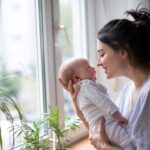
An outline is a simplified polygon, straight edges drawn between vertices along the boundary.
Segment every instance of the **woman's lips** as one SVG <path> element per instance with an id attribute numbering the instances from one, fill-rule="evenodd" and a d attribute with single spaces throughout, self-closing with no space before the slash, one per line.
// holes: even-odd
<path id="1" fill-rule="evenodd" d="M 105 67 L 103 67 L 105 73 L 107 73 L 107 68 Z"/>

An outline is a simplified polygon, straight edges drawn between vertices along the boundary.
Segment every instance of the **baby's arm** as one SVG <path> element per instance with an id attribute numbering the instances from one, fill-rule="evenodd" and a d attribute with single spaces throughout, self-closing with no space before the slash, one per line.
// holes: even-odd
<path id="1" fill-rule="evenodd" d="M 114 120 L 118 121 L 119 124 L 122 124 L 127 125 L 128 124 L 128 120 L 124 117 L 123 118 L 122 114 L 118 111 L 116 112 L 111 115 Z"/>
<path id="2" fill-rule="evenodd" d="M 89 100 L 90 98 L 91 102 L 92 103 L 97 107 L 99 107 L 99 109 L 108 114 L 115 120 L 120 124 L 126 124 L 124 125 L 128 124 L 128 120 L 122 116 L 120 112 L 119 111 L 118 107 L 110 100 L 106 92 L 106 91 L 103 90 L 103 87 L 98 87 L 97 85 L 91 84 L 92 85 L 88 85 L 85 89 L 86 89 L 86 93 Z"/>

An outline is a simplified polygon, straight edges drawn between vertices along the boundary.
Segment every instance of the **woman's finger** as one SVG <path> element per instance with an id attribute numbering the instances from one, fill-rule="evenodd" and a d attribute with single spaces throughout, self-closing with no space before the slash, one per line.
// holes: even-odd
<path id="1" fill-rule="evenodd" d="M 104 117 L 100 117 L 99 121 L 100 125 L 99 129 L 100 128 L 99 134 L 90 134 L 89 139 L 90 137 L 91 144 L 95 146 L 97 148 L 98 147 L 98 143 L 102 144 L 106 143 L 106 139 L 105 136 L 106 138 L 105 127 L 105 121 Z"/>
<path id="2" fill-rule="evenodd" d="M 62 85 L 64 89 L 68 91 L 68 86 L 65 84 L 63 82 L 59 77 L 58 79 L 59 81 L 61 85 Z"/>
<path id="3" fill-rule="evenodd" d="M 100 138 L 99 140 L 99 135 L 98 134 L 90 133 L 89 134 L 89 138 L 90 142 L 96 149 L 100 150 L 99 142 Z"/>
<path id="4" fill-rule="evenodd" d="M 72 82 L 72 80 L 69 80 L 68 86 L 68 90 L 70 93 L 72 97 L 74 93 L 74 88 Z"/>
<path id="5" fill-rule="evenodd" d="M 68 85 L 64 84 L 62 80 L 59 78 L 58 79 L 60 83 L 63 87 L 65 89 L 71 94 L 73 100 L 76 100 L 77 98 L 78 93 L 80 89 L 80 85 L 77 85 L 75 89 L 75 91 L 72 83 L 72 79 L 71 81 L 70 79 Z"/>
<path id="6" fill-rule="evenodd" d="M 77 98 L 78 93 L 80 89 L 80 85 L 77 85 L 72 96 L 73 101 L 75 101 Z"/>

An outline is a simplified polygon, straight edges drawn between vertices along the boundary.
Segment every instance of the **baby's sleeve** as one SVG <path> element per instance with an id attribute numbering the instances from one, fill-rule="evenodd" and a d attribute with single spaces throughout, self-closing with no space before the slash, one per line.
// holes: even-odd
<path id="1" fill-rule="evenodd" d="M 95 105 L 101 109 L 105 112 L 111 115 L 118 111 L 118 107 L 113 103 L 111 99 L 109 99 L 108 95 L 101 90 L 98 86 L 90 85 L 88 87 L 87 85 L 86 91 L 87 89 L 86 94 L 87 92 L 87 98 L 90 99 L 91 102 Z"/>

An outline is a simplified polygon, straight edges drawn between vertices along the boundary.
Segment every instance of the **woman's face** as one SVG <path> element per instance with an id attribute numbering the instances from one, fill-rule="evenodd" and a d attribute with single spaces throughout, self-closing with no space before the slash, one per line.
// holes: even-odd
<path id="1" fill-rule="evenodd" d="M 98 40 L 97 43 L 97 51 L 98 55 L 97 66 L 102 66 L 102 67 L 105 71 L 106 75 L 108 79 L 115 77 L 120 76 L 125 74 L 125 70 L 127 66 L 128 61 L 127 54 L 125 51 L 119 51 L 117 52 L 115 51 L 110 47 L 106 44 L 103 43 Z"/>

